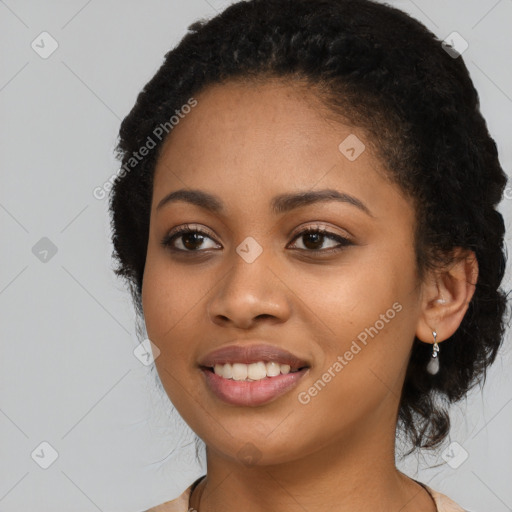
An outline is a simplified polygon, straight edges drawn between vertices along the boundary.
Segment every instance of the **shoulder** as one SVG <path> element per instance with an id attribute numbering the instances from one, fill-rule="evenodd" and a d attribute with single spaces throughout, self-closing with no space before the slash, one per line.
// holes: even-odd
<path id="1" fill-rule="evenodd" d="M 204 475 L 196 480 L 175 499 L 156 506 L 146 510 L 145 512 L 189 512 L 189 501 L 190 495 L 193 489 L 204 477 Z"/>
<path id="2" fill-rule="evenodd" d="M 146 510 L 145 512 L 188 512 L 188 506 L 191 487 L 189 487 L 177 498 Z"/>
<path id="3" fill-rule="evenodd" d="M 436 504 L 438 512 L 471 512 L 463 508 L 450 498 L 444 494 L 437 491 L 424 484 L 423 484 L 427 489 L 432 496 Z"/>

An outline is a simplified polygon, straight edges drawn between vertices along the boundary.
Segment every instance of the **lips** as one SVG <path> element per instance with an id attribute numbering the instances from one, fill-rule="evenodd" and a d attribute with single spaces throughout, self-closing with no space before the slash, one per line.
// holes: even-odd
<path id="1" fill-rule="evenodd" d="M 308 362 L 281 348 L 266 344 L 259 344 L 257 345 L 232 345 L 220 348 L 209 353 L 199 361 L 199 366 L 206 368 L 213 368 L 216 364 L 237 363 L 249 364 L 260 362 L 275 362 L 281 364 L 289 365 L 291 370 L 296 370 L 311 366 Z"/>
<path id="2" fill-rule="evenodd" d="M 257 345 L 230 345 L 211 352 L 199 361 L 199 367 L 204 377 L 205 384 L 214 397 L 230 405 L 252 407 L 261 406 L 273 401 L 291 391 L 309 371 L 310 365 L 307 361 L 283 349 L 270 345 L 261 344 Z M 213 370 L 216 365 L 241 366 L 236 364 L 249 365 L 260 362 L 267 363 L 277 363 L 277 365 L 288 365 L 289 373 L 283 374 L 283 366 L 279 375 L 262 377 L 260 373 L 258 380 L 238 380 L 217 375 Z"/>

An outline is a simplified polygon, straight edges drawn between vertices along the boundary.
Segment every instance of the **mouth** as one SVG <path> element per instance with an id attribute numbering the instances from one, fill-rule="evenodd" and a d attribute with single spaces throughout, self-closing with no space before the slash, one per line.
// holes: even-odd
<path id="1" fill-rule="evenodd" d="M 282 349 L 268 345 L 232 345 L 213 352 L 200 361 L 199 368 L 204 375 L 207 388 L 217 398 L 228 404 L 239 406 L 259 406 L 273 401 L 295 387 L 308 371 L 311 366 L 308 362 Z"/>

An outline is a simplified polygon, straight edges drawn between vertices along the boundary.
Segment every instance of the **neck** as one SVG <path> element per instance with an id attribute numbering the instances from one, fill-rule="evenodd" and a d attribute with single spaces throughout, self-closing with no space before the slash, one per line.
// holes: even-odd
<path id="1" fill-rule="evenodd" d="M 310 512 L 332 510 L 334 504 L 337 512 L 370 512 L 396 510 L 403 512 L 436 512 L 436 506 L 427 491 L 421 486 L 396 469 L 394 456 L 395 430 L 386 429 L 387 435 L 380 429 L 370 438 L 368 432 L 360 431 L 341 440 L 334 440 L 329 444 L 295 460 L 279 464 L 246 466 L 207 447 L 207 475 L 197 487 L 190 500 L 190 506 L 199 512 L 232 512 L 242 510 L 249 512 L 261 512 L 275 509 L 285 512 L 301 509 Z"/>

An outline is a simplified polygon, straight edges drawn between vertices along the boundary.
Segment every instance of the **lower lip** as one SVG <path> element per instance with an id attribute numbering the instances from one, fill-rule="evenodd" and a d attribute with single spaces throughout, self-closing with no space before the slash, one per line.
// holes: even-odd
<path id="1" fill-rule="evenodd" d="M 304 376 L 308 369 L 308 367 L 293 373 L 283 374 L 273 377 L 269 377 L 256 381 L 238 381 L 230 379 L 226 379 L 205 368 L 201 369 L 206 378 L 206 382 L 209 388 L 218 398 L 227 403 L 239 406 L 258 406 L 271 402 L 289 391 L 297 385 L 300 379 Z"/>

